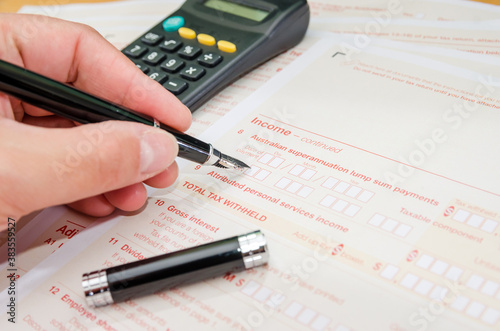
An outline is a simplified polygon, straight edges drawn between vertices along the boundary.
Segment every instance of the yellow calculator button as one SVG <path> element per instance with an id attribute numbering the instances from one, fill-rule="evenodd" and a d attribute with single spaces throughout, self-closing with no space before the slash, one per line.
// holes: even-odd
<path id="1" fill-rule="evenodd" d="M 178 31 L 179 35 L 183 38 L 190 39 L 195 39 L 196 37 L 196 33 L 194 30 L 184 27 L 182 27 L 178 29 Z"/>
<path id="2" fill-rule="evenodd" d="M 211 46 L 215 45 L 216 41 L 215 38 L 210 35 L 206 34 L 199 34 L 197 37 L 199 43 L 203 44 L 204 45 Z"/>
<path id="3" fill-rule="evenodd" d="M 230 42 L 222 40 L 218 41 L 217 45 L 219 49 L 220 50 L 227 53 L 234 53 L 237 49 L 236 50 L 236 45 Z"/>

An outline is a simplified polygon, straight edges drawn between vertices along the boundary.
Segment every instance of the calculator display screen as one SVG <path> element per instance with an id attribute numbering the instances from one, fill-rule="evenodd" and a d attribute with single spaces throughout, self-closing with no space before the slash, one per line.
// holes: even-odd
<path id="1" fill-rule="evenodd" d="M 269 13 L 267 11 L 260 9 L 232 2 L 225 0 L 208 0 L 203 4 L 207 7 L 212 8 L 217 10 L 235 15 L 259 22 L 266 18 Z"/>

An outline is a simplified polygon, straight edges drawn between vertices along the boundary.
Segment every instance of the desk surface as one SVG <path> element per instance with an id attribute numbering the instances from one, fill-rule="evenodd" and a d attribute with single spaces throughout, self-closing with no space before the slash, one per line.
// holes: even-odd
<path id="1" fill-rule="evenodd" d="M 40 0 L 3 0 L 0 4 L 0 12 L 16 12 L 24 5 L 40 5 L 45 4 Z M 61 0 L 57 2 L 62 5 L 72 3 L 95 3 L 100 2 L 117 1 L 115 0 Z M 500 5 L 500 0 L 473 0 L 475 1 L 493 4 Z"/>

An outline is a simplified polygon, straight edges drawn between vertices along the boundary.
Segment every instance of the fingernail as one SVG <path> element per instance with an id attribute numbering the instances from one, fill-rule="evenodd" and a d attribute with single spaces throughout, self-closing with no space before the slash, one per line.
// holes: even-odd
<path id="1" fill-rule="evenodd" d="M 177 142 L 173 136 L 161 130 L 148 130 L 143 133 L 140 144 L 140 168 L 141 174 L 147 175 L 151 174 L 155 174 L 164 170 L 173 162 L 178 152 Z"/>

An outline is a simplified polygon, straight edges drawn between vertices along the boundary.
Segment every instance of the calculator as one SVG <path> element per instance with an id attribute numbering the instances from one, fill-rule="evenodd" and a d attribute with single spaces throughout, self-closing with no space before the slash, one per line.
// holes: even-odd
<path id="1" fill-rule="evenodd" d="M 310 11 L 306 0 L 187 0 L 179 9 L 167 17 L 121 51 L 130 59 L 146 74 L 179 98 L 193 112 L 229 84 L 264 62 L 294 46 L 300 42 L 305 34 L 309 23 Z"/>

